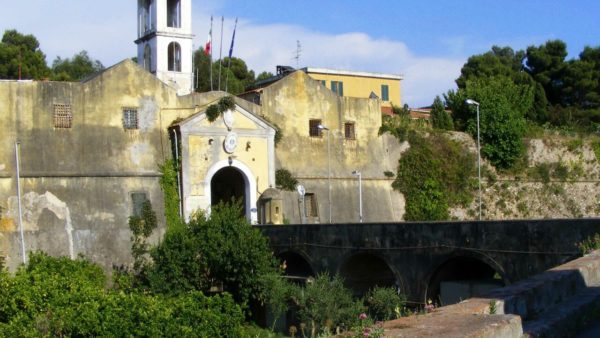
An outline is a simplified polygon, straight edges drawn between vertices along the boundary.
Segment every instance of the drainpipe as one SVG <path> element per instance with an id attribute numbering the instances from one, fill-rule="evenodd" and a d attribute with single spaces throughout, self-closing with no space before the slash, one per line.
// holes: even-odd
<path id="1" fill-rule="evenodd" d="M 173 131 L 175 143 L 175 158 L 177 177 L 178 196 L 180 201 L 180 208 L 179 213 L 181 218 L 183 219 L 183 203 L 181 189 L 180 179 L 179 158 L 178 139 L 177 132 L 173 127 Z"/>
<path id="2" fill-rule="evenodd" d="M 19 158 L 20 144 L 17 140 L 15 143 L 15 149 L 16 171 L 16 181 L 18 204 L 18 211 L 19 227 L 21 247 L 21 252 L 23 264 L 26 264 L 27 259 L 25 249 L 24 234 L 22 218 L 21 192 L 20 181 L 20 169 Z"/>

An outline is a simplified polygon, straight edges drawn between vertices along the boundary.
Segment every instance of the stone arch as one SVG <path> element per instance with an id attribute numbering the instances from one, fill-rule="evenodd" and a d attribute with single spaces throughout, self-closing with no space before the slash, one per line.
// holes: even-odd
<path id="1" fill-rule="evenodd" d="M 285 251 L 276 255 L 282 264 L 285 262 L 285 269 L 284 274 L 294 281 L 305 281 L 307 278 L 315 276 L 315 273 L 309 258 L 305 254 L 295 251 Z"/>
<path id="2" fill-rule="evenodd" d="M 212 204 L 211 182 L 216 173 L 223 168 L 228 167 L 236 168 L 243 176 L 245 188 L 245 201 L 244 206 L 246 218 L 250 220 L 253 225 L 257 223 L 256 201 L 257 199 L 257 188 L 256 179 L 249 167 L 237 160 L 232 159 L 228 160 L 224 160 L 217 162 L 207 171 L 204 183 L 205 191 L 205 195 L 207 198 L 207 205 L 209 209 Z"/>
<path id="3" fill-rule="evenodd" d="M 362 296 L 375 286 L 384 287 L 396 287 L 398 283 L 396 274 L 383 257 L 370 253 L 358 253 L 346 258 L 340 267 L 338 273 L 344 280 L 346 287 L 350 288 L 356 296 Z"/>
<path id="4" fill-rule="evenodd" d="M 211 206 L 220 203 L 230 203 L 240 201 L 242 206 L 242 215 L 246 215 L 246 181 L 243 173 L 235 167 L 225 167 L 222 168 L 214 174 L 211 180 Z"/>
<path id="5" fill-rule="evenodd" d="M 176 42 L 171 42 L 168 46 L 168 70 L 170 71 L 181 72 L 181 66 L 182 62 L 181 57 L 181 46 Z"/>
<path id="6" fill-rule="evenodd" d="M 454 253 L 435 268 L 429 275 L 427 287 L 424 301 L 430 300 L 436 304 L 441 305 L 448 305 L 456 303 L 462 300 L 483 294 L 490 290 L 507 285 L 503 270 L 501 266 L 491 258 L 481 254 L 460 251 Z"/>

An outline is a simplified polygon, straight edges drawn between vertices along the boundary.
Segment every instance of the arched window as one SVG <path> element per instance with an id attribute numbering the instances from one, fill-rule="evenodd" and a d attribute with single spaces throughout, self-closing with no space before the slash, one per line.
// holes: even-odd
<path id="1" fill-rule="evenodd" d="M 180 0 L 167 0 L 167 26 L 169 27 L 180 28 L 181 26 L 181 11 Z"/>
<path id="2" fill-rule="evenodd" d="M 171 42 L 168 46 L 168 70 L 170 71 L 174 71 L 181 72 L 181 49 L 180 45 L 176 42 Z"/>
<path id="3" fill-rule="evenodd" d="M 152 65 L 151 48 L 149 44 L 146 44 L 144 48 L 143 63 L 143 68 L 150 72 L 152 71 Z"/>
<path id="4" fill-rule="evenodd" d="M 148 32 L 149 31 L 153 29 L 152 24 L 152 0 L 144 0 L 143 3 L 141 23 L 142 27 L 142 33 Z"/>

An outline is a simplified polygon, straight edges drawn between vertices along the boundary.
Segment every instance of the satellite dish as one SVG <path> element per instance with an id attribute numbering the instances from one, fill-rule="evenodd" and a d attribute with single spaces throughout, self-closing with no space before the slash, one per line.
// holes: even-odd
<path id="1" fill-rule="evenodd" d="M 302 185 L 298 185 L 297 184 L 296 189 L 300 196 L 304 196 L 306 192 L 304 186 Z"/>

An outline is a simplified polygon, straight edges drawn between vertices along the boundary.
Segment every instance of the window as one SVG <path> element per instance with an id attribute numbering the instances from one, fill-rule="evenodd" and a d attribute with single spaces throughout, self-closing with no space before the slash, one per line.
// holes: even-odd
<path id="1" fill-rule="evenodd" d="M 389 101 L 389 89 L 388 85 L 381 85 L 381 97 L 383 101 Z"/>
<path id="2" fill-rule="evenodd" d="M 181 11 L 180 0 L 167 0 L 167 26 L 169 27 L 180 28 L 181 26 Z"/>
<path id="3" fill-rule="evenodd" d="M 72 127 L 72 116 L 71 105 L 67 104 L 54 104 L 53 120 L 54 124 L 54 128 L 67 129 Z"/>
<path id="4" fill-rule="evenodd" d="M 132 216 L 141 217 L 142 215 L 142 208 L 144 203 L 147 200 L 146 193 L 142 192 L 133 192 L 135 193 L 131 193 L 132 205 Z"/>
<path id="5" fill-rule="evenodd" d="M 326 80 L 321 80 L 320 83 L 321 81 L 321 86 L 322 84 L 325 88 L 326 86 Z"/>
<path id="6" fill-rule="evenodd" d="M 180 45 L 176 42 L 171 42 L 168 46 L 168 70 L 170 71 L 174 71 L 181 72 L 181 49 Z"/>
<path id="7" fill-rule="evenodd" d="M 137 108 L 123 108 L 123 127 L 126 129 L 138 129 L 138 119 Z"/>
<path id="8" fill-rule="evenodd" d="M 322 131 L 319 127 L 320 123 L 321 125 L 321 120 L 319 119 L 311 119 L 309 122 L 309 136 L 314 137 L 321 137 L 322 133 Z"/>
<path id="9" fill-rule="evenodd" d="M 142 26 L 141 29 L 141 33 L 143 34 L 153 29 L 152 24 L 152 0 L 145 0 L 143 3 L 142 15 L 141 22 Z"/>
<path id="10" fill-rule="evenodd" d="M 336 92 L 339 96 L 343 96 L 343 82 L 341 81 L 331 81 L 331 89 L 335 94 Z"/>
<path id="11" fill-rule="evenodd" d="M 144 53 L 143 66 L 147 71 L 152 71 L 151 66 L 151 48 L 149 44 L 146 44 L 144 49 Z"/>
<path id="12" fill-rule="evenodd" d="M 354 140 L 356 138 L 355 135 L 355 123 L 353 122 L 346 122 L 344 125 L 345 140 L 346 139 Z"/>
<path id="13" fill-rule="evenodd" d="M 313 193 L 306 193 L 304 197 L 304 201 L 305 215 L 308 217 L 318 217 L 318 206 L 315 194 Z"/>

